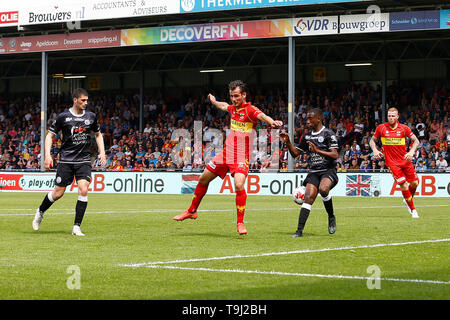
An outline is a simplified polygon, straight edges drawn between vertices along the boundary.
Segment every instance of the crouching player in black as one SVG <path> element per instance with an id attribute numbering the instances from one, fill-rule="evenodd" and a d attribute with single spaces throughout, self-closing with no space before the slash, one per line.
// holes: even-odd
<path id="1" fill-rule="evenodd" d="M 64 195 L 66 187 L 72 183 L 75 176 L 78 187 L 78 199 L 75 209 L 75 219 L 72 234 L 78 236 L 84 236 L 80 228 L 87 205 L 88 199 L 87 193 L 91 179 L 91 132 L 95 133 L 95 138 L 98 148 L 98 157 L 102 166 L 106 165 L 104 142 L 97 119 L 95 114 L 86 110 L 88 99 L 88 93 L 84 89 L 80 88 L 73 91 L 73 103 L 72 107 L 57 115 L 56 119 L 48 130 L 45 140 L 45 160 L 44 164 L 46 169 L 51 168 L 53 163 L 50 151 L 53 139 L 60 131 L 62 134 L 62 144 L 60 150 L 60 159 L 57 166 L 57 170 L 55 180 L 55 188 L 45 196 L 40 206 L 37 210 L 32 225 L 34 230 L 39 230 L 44 213 L 53 203 Z"/>
<path id="2" fill-rule="evenodd" d="M 304 199 L 300 212 L 297 231 L 291 237 L 301 237 L 303 232 L 304 227 L 318 193 L 321 195 L 326 210 L 328 214 L 328 230 L 331 235 L 336 232 L 336 219 L 333 209 L 332 198 L 329 192 L 338 182 L 336 167 L 336 161 L 339 156 L 337 140 L 333 132 L 325 127 L 322 123 L 322 111 L 316 108 L 307 113 L 306 124 L 309 130 L 302 138 L 298 147 L 294 147 L 291 142 L 287 133 L 280 133 L 280 137 L 285 141 L 290 153 L 294 158 L 301 154 L 301 150 L 311 153 L 311 157 L 310 170 L 303 184 L 306 188 Z"/>

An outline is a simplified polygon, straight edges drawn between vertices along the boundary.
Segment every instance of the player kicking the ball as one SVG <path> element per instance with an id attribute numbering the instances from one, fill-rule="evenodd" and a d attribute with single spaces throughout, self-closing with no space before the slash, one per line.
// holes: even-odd
<path id="1" fill-rule="evenodd" d="M 231 116 L 231 121 L 230 132 L 225 141 L 224 147 L 221 153 L 217 154 L 208 164 L 199 179 L 190 207 L 181 214 L 174 217 L 173 220 L 180 221 L 197 218 L 197 210 L 203 197 L 206 193 L 210 182 L 219 176 L 223 179 L 229 171 L 234 179 L 236 194 L 237 224 L 237 230 L 240 235 L 247 234 L 247 230 L 243 220 L 245 211 L 247 195 L 245 189 L 245 183 L 249 169 L 249 150 L 250 146 L 253 142 L 253 133 L 259 120 L 268 124 L 273 128 L 277 128 L 283 125 L 282 121 L 274 120 L 249 102 L 246 102 L 247 92 L 247 87 L 245 83 L 239 80 L 229 82 L 229 93 L 232 104 L 230 105 L 226 102 L 217 101 L 213 95 L 209 94 L 208 98 L 213 105 L 224 112 L 229 112 Z"/>
<path id="2" fill-rule="evenodd" d="M 320 193 L 328 216 L 328 233 L 334 234 L 337 228 L 330 191 L 338 183 L 338 179 L 336 169 L 336 161 L 339 156 L 337 140 L 333 131 L 326 128 L 322 123 L 322 111 L 316 108 L 307 113 L 306 124 L 309 130 L 302 138 L 298 147 L 294 147 L 291 142 L 287 133 L 280 133 L 280 137 L 283 139 L 287 146 L 291 155 L 295 158 L 301 154 L 301 150 L 311 153 L 311 168 L 303 184 L 306 188 L 303 202 L 299 216 L 298 227 L 292 238 L 302 237 L 304 228 L 314 202 L 319 192 Z"/>
<path id="3" fill-rule="evenodd" d="M 374 154 L 375 159 L 384 157 L 386 165 L 389 169 L 394 179 L 400 187 L 404 198 L 404 202 L 407 206 L 412 218 L 419 218 L 413 202 L 413 197 L 419 182 L 417 174 L 411 161 L 419 145 L 419 141 L 409 127 L 398 122 L 399 117 L 398 110 L 392 107 L 388 109 L 388 122 L 378 126 L 375 133 L 371 139 L 369 144 Z M 406 149 L 406 138 L 410 138 L 413 143 L 408 153 Z M 381 138 L 384 154 L 377 149 L 376 142 Z"/>

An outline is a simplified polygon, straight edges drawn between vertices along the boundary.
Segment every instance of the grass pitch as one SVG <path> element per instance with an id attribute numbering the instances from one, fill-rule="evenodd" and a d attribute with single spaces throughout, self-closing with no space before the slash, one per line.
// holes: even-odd
<path id="1" fill-rule="evenodd" d="M 327 229 L 327 216 L 320 198 L 314 204 L 302 238 L 291 239 L 297 224 L 299 208 L 289 197 L 248 197 L 245 219 L 248 235 L 242 236 L 237 235 L 234 196 L 220 196 L 206 195 L 199 209 L 199 219 L 176 222 L 171 219 L 190 205 L 191 195 L 110 195 L 90 194 L 88 207 L 82 226 L 85 237 L 71 236 L 76 194 L 67 194 L 52 206 L 45 216 L 39 231 L 34 231 L 31 226 L 35 211 L 45 193 L 1 193 L 0 222 L 0 299 L 25 300 L 49 299 L 56 300 L 130 299 L 173 300 L 282 300 L 366 299 L 375 300 L 393 299 L 446 300 L 450 298 L 450 228 L 450 206 L 448 198 L 415 198 L 420 218 L 412 220 L 400 198 L 333 198 L 338 229 L 335 235 L 329 235 Z"/>

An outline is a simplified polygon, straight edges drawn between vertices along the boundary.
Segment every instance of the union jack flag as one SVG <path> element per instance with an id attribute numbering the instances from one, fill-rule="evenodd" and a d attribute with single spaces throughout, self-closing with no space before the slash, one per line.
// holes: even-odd
<path id="1" fill-rule="evenodd" d="M 346 180 L 346 196 L 370 196 L 371 175 L 347 175 Z"/>

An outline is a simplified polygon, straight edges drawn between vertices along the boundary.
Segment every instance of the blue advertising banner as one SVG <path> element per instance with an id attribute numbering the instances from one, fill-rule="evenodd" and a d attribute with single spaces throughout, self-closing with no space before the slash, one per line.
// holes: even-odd
<path id="1" fill-rule="evenodd" d="M 440 29 L 440 11 L 412 11 L 410 12 L 396 12 L 390 13 L 390 31 L 420 30 L 427 29 Z"/>
<path id="2" fill-rule="evenodd" d="M 441 29 L 445 29 L 450 28 L 450 10 L 441 10 L 440 21 L 440 27 Z"/>
<path id="3" fill-rule="evenodd" d="M 343 2 L 355 2 L 370 1 L 368 0 L 180 0 L 180 13 L 189 13 L 211 11 L 215 11 L 239 9 L 259 8 L 268 7 L 303 5 L 316 4 L 336 3 Z"/>

